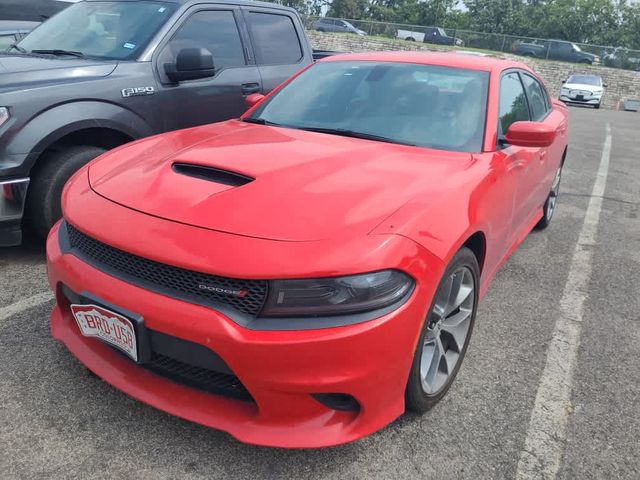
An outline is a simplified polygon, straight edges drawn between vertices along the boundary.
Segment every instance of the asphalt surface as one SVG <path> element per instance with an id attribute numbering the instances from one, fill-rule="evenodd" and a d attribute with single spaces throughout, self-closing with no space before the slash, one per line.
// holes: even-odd
<path id="1" fill-rule="evenodd" d="M 226 434 L 177 419 L 131 399 L 91 375 L 60 345 L 50 338 L 48 328 L 51 300 L 32 306 L 29 299 L 47 289 L 43 250 L 36 245 L 0 250 L 0 478 L 142 478 L 233 479 L 402 478 L 514 478 L 530 427 L 530 418 L 569 271 L 602 154 L 607 122 L 611 126 L 612 146 L 606 189 L 591 259 L 579 345 L 571 383 L 571 401 L 567 408 L 566 438 L 557 439 L 563 448 L 558 479 L 640 478 L 640 168 L 640 114 L 571 108 L 570 154 L 565 167 L 558 206 L 552 225 L 545 232 L 533 232 L 500 271 L 480 309 L 470 348 L 456 382 L 445 399 L 425 416 L 405 415 L 381 432 L 349 445 L 321 450 L 291 451 L 245 446 Z"/>

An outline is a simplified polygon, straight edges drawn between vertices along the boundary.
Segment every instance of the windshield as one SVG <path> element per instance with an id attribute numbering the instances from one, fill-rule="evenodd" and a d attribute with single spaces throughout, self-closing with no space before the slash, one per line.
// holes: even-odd
<path id="1" fill-rule="evenodd" d="M 594 76 L 577 75 L 573 75 L 568 79 L 567 83 L 572 84 L 579 84 L 597 86 L 601 86 L 601 81 L 600 77 Z"/>
<path id="2" fill-rule="evenodd" d="M 572 44 L 573 50 L 576 52 L 580 52 L 582 51 L 579 46 L 575 45 L 577 44 Z"/>
<path id="3" fill-rule="evenodd" d="M 20 42 L 19 46 L 27 52 L 54 53 L 58 51 L 67 51 L 80 53 L 88 57 L 123 60 L 133 58 L 143 50 L 154 35 L 176 9 L 174 4 L 156 1 L 144 1 L 128 2 L 106 1 L 102 2 L 83 2 L 75 4 L 64 10 L 41 25 Z"/>
<path id="4" fill-rule="evenodd" d="M 333 61 L 316 64 L 294 79 L 262 105 L 245 120 L 299 129 L 317 130 L 339 135 L 358 136 L 396 143 L 458 151 L 481 151 L 482 147 L 487 99 L 488 72 L 417 64 L 349 61 L 345 62 Z"/>

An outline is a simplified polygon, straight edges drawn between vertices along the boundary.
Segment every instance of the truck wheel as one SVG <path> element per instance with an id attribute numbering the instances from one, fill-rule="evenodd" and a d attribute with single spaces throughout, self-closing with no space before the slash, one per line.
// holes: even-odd
<path id="1" fill-rule="evenodd" d="M 77 170 L 93 159 L 105 152 L 103 148 L 92 146 L 72 146 L 60 151 L 53 152 L 40 159 L 40 167 L 35 172 L 31 180 L 26 208 L 26 217 L 29 225 L 40 238 L 44 239 L 53 225 L 61 216 L 61 193 L 66 182 Z"/>
<path id="2" fill-rule="evenodd" d="M 404 39 L 407 41 L 414 41 L 416 40 L 412 37 L 408 37 Z"/>

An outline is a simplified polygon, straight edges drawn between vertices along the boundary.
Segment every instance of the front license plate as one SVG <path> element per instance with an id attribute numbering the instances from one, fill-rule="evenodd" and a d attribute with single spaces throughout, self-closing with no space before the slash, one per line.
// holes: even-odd
<path id="1" fill-rule="evenodd" d="M 96 337 L 105 342 L 121 350 L 135 361 L 138 361 L 138 354 L 135 330 L 131 321 L 127 318 L 117 313 L 100 306 L 91 304 L 80 305 L 78 304 L 71 304 L 71 310 L 82 334 L 88 337 Z"/>

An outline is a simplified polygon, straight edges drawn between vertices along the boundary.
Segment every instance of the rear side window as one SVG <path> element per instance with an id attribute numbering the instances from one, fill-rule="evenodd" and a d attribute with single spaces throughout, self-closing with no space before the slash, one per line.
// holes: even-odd
<path id="1" fill-rule="evenodd" d="M 12 35 L 0 35 L 0 51 L 3 51 L 7 49 L 12 44 L 16 42 L 16 38 Z"/>
<path id="2" fill-rule="evenodd" d="M 533 120 L 538 121 L 545 118 L 549 111 L 549 107 L 547 95 L 545 91 L 538 81 L 529 75 L 526 74 L 522 74 L 523 85 L 524 84 L 531 109 L 532 117 Z"/>
<path id="3" fill-rule="evenodd" d="M 504 75 L 501 80 L 500 85 L 499 118 L 499 124 L 502 134 L 505 135 L 509 127 L 513 123 L 519 121 L 530 121 L 529 109 L 524 89 L 518 73 L 513 72 Z"/>
<path id="4" fill-rule="evenodd" d="M 210 51 L 213 56 L 216 70 L 223 68 L 242 66 L 246 64 L 242 43 L 233 12 L 228 10 L 198 11 L 188 18 L 168 44 L 175 55 L 183 48 L 203 47 Z"/>
<path id="5" fill-rule="evenodd" d="M 297 33 L 292 19 L 288 16 L 276 14 L 253 12 L 249 12 L 249 27 L 253 39 L 257 60 L 259 64 L 289 64 L 298 63 L 302 57 L 302 51 Z"/>

